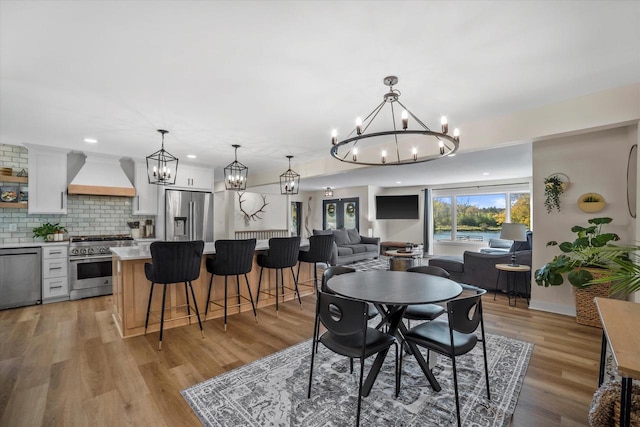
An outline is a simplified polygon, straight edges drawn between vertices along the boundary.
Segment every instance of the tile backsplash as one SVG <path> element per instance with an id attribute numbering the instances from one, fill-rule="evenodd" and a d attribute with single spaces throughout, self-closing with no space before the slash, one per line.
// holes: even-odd
<path id="1" fill-rule="evenodd" d="M 155 217 L 132 215 L 132 198 L 124 197 L 81 195 L 69 195 L 67 199 L 67 214 L 41 214 L 27 215 L 27 209 L 0 208 L 0 244 L 27 243 L 34 241 L 32 229 L 46 222 L 59 223 L 67 228 L 69 235 L 129 234 L 131 232 L 126 222 L 141 221 L 151 219 L 155 222 Z M 13 168 L 15 174 L 23 169 L 28 170 L 28 153 L 26 147 L 0 144 L 0 166 Z"/>

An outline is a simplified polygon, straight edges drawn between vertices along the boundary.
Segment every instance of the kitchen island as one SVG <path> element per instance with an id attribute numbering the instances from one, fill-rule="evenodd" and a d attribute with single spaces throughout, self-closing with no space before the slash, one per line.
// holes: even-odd
<path id="1" fill-rule="evenodd" d="M 152 263 L 149 244 L 138 246 L 112 248 L 112 277 L 114 310 L 113 317 L 122 337 L 130 337 L 144 334 L 144 327 L 150 287 L 150 283 L 146 278 L 144 271 L 144 263 Z M 192 282 L 198 306 L 203 321 L 223 317 L 222 309 L 212 305 L 206 318 L 204 316 L 210 276 L 206 269 L 206 256 L 215 253 L 214 242 L 206 242 L 204 248 L 199 279 Z M 253 269 L 248 275 L 252 293 L 255 301 L 257 294 L 260 268 L 255 261 L 258 253 L 268 250 L 268 240 L 258 240 L 253 260 Z M 313 264 L 302 263 L 300 270 L 299 285 L 301 296 L 313 294 Z M 185 304 L 184 284 L 167 286 L 167 306 L 175 307 Z M 172 321 L 168 319 L 185 315 L 186 307 L 167 309 L 164 330 L 189 324 L 189 319 L 181 319 Z M 224 276 L 214 276 L 214 282 L 210 299 L 219 299 L 224 297 Z M 261 289 L 275 291 L 275 270 L 264 269 Z M 257 308 L 275 305 L 275 297 L 261 293 Z M 154 292 L 151 310 L 159 313 L 162 303 L 162 292 Z M 159 320 L 150 315 L 148 332 L 159 331 Z M 251 304 L 240 307 L 229 307 L 228 315 L 244 311 L 251 311 Z M 228 282 L 229 295 L 235 295 L 236 290 L 235 277 L 229 277 Z M 285 286 L 293 287 L 293 281 L 290 273 L 284 272 Z M 240 293 L 248 297 L 246 285 L 241 275 L 240 280 Z M 285 301 L 295 299 L 293 294 L 287 294 Z M 308 246 L 308 240 L 303 239 L 301 247 Z M 296 266 L 293 271 L 297 273 Z M 192 322 L 198 322 L 194 318 Z"/>

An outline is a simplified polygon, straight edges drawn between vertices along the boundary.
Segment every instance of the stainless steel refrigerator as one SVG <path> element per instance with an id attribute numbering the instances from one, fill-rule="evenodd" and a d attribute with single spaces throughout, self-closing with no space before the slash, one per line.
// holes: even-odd
<path id="1" fill-rule="evenodd" d="M 181 241 L 202 240 L 206 242 L 213 242 L 213 196 L 211 192 L 178 190 L 165 190 L 165 240 L 170 241 Z"/>

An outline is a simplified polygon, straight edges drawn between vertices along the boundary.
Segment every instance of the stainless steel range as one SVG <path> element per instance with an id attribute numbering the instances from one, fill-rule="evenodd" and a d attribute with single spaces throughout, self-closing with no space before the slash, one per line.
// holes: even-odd
<path id="1" fill-rule="evenodd" d="M 116 246 L 131 246 L 136 244 L 129 235 L 103 235 L 101 236 L 76 236 L 70 238 L 69 253 L 70 298 L 72 300 L 102 295 L 112 294 L 112 260 L 110 248 Z"/>

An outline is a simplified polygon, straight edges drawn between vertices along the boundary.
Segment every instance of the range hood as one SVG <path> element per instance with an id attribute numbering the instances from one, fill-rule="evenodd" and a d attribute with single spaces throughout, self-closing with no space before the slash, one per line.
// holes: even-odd
<path id="1" fill-rule="evenodd" d="M 132 197 L 136 196 L 135 189 L 121 167 L 119 159 L 115 158 L 91 155 L 87 155 L 84 164 L 68 186 L 68 194 L 98 195 Z"/>

